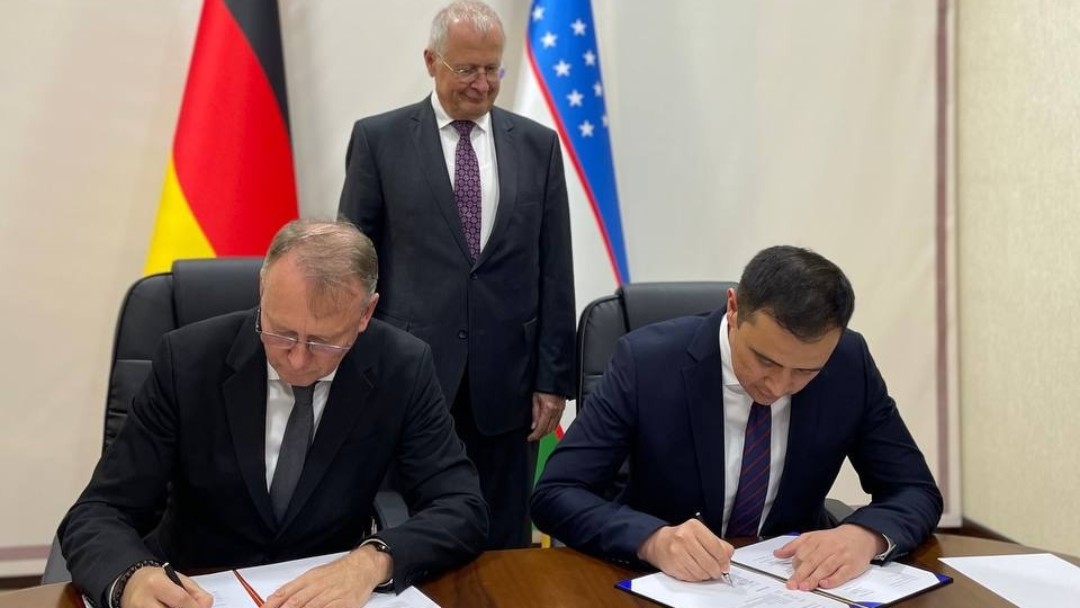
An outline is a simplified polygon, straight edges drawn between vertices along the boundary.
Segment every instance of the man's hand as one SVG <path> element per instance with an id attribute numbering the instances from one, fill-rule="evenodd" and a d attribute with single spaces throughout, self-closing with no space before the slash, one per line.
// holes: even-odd
<path id="1" fill-rule="evenodd" d="M 211 608 L 214 598 L 188 577 L 179 574 L 183 587 L 177 585 L 166 576 L 164 568 L 148 566 L 139 569 L 132 575 L 124 588 L 120 603 L 121 608 L 137 608 L 167 606 L 174 608 Z"/>
<path id="2" fill-rule="evenodd" d="M 348 608 L 358 608 L 367 602 L 375 587 L 392 577 L 392 559 L 389 554 L 377 551 L 374 546 L 365 545 L 334 561 L 311 569 L 276 591 L 267 598 L 262 608 L 300 608 L 305 607 Z"/>
<path id="3" fill-rule="evenodd" d="M 566 402 L 565 398 L 557 395 L 539 392 L 534 392 L 532 403 L 532 419 L 531 432 L 527 439 L 531 442 L 537 441 L 555 429 L 561 418 Z"/>
<path id="4" fill-rule="evenodd" d="M 842 524 L 836 528 L 805 533 L 775 551 L 773 556 L 783 559 L 791 558 L 795 573 L 787 582 L 787 589 L 808 591 L 818 588 L 828 589 L 836 587 L 863 573 L 868 567 L 872 559 L 886 549 L 887 543 L 882 535 L 853 524 Z"/>
<path id="5" fill-rule="evenodd" d="M 734 550 L 733 546 L 713 534 L 703 523 L 696 519 L 691 519 L 678 526 L 668 526 L 660 528 L 646 539 L 638 550 L 638 557 L 658 568 L 666 574 L 683 581 L 700 581 L 717 579 L 730 570 L 730 560 Z"/>

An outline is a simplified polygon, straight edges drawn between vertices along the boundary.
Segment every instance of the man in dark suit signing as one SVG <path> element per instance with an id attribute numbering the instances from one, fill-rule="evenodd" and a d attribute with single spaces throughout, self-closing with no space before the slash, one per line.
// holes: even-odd
<path id="1" fill-rule="evenodd" d="M 492 519 L 488 548 L 524 547 L 529 541 L 527 509 L 536 441 L 556 427 L 573 386 L 574 301 L 568 204 L 559 139 L 554 132 L 530 120 L 494 107 L 502 76 L 503 28 L 493 9 L 480 2 L 455 2 L 436 15 L 423 61 L 434 80 L 434 94 L 419 103 L 356 122 L 346 157 L 347 172 L 339 211 L 373 239 L 379 253 L 382 301 L 376 316 L 430 343 L 439 378 L 470 458 L 476 463 Z"/>
<path id="2" fill-rule="evenodd" d="M 161 566 L 168 561 L 179 570 L 235 568 L 342 551 L 347 555 L 303 575 L 268 597 L 265 606 L 362 605 L 375 588 L 400 590 L 423 577 L 466 561 L 480 551 L 488 523 L 475 472 L 453 430 L 437 380 L 429 346 L 408 334 L 371 318 L 376 306 L 377 257 L 371 242 L 350 224 L 296 220 L 282 228 L 270 246 L 260 277 L 260 308 L 215 317 L 166 334 L 154 355 L 151 374 L 133 402 L 122 430 L 98 464 L 90 482 L 60 526 L 61 545 L 75 583 L 99 606 L 138 608 L 146 606 L 208 607 L 211 597 L 185 576 L 182 587 L 172 583 Z M 413 517 L 401 525 L 369 536 L 375 493 L 390 468 L 395 470 Z"/>
<path id="3" fill-rule="evenodd" d="M 900 417 L 861 335 L 846 328 L 855 304 L 851 285 L 840 269 L 817 253 L 795 247 L 774 247 L 761 251 L 746 267 L 736 290 L 728 290 L 726 310 L 654 324 L 623 336 L 598 388 L 590 397 L 548 463 L 532 500 L 533 515 L 540 528 L 573 547 L 618 560 L 641 560 L 681 580 L 715 579 L 728 570 L 733 548 L 723 537 L 772 536 L 798 531 L 805 532 L 776 552 L 777 557 L 794 559 L 789 589 L 832 588 L 862 573 L 873 560 L 889 560 L 910 551 L 930 534 L 942 513 L 942 499 L 924 459 Z M 839 523 L 828 515 L 823 503 L 846 457 L 850 459 L 872 501 Z M 613 502 L 599 496 L 629 455 L 631 469 L 626 487 Z"/>

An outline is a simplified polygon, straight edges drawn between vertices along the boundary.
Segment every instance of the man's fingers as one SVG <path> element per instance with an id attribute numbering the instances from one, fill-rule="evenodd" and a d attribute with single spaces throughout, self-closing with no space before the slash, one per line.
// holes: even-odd
<path id="1" fill-rule="evenodd" d="M 838 569 L 845 564 L 843 560 L 835 554 L 816 561 L 812 562 L 806 561 L 801 564 L 797 573 L 800 575 L 797 582 L 799 590 L 808 591 L 818 588 L 821 580 L 836 573 Z"/>
<path id="2" fill-rule="evenodd" d="M 703 534 L 698 535 L 698 539 L 701 544 L 703 549 L 711 556 L 713 560 L 721 566 L 723 572 L 726 572 L 729 568 L 731 558 L 734 552 L 733 546 L 713 534 L 706 528 Z"/>
<path id="3" fill-rule="evenodd" d="M 794 540 L 790 541 L 774 551 L 773 553 L 775 557 L 785 559 L 793 557 L 804 542 L 805 536 L 797 536 Z"/>
<path id="4" fill-rule="evenodd" d="M 177 608 L 200 608 L 200 605 L 193 595 L 187 588 L 179 586 L 163 576 L 164 581 L 154 580 L 154 596 L 158 601 L 166 606 Z"/>
<path id="5" fill-rule="evenodd" d="M 556 413 L 552 408 L 545 406 L 539 398 L 534 400 L 534 415 L 532 427 L 532 431 L 527 439 L 530 441 L 536 441 L 554 430 L 558 420 Z"/>
<path id="6" fill-rule="evenodd" d="M 179 575 L 185 590 L 190 594 L 198 608 L 210 608 L 213 603 L 213 596 L 205 590 L 192 579 L 183 575 Z"/>
<path id="7" fill-rule="evenodd" d="M 729 556 L 724 547 L 727 543 L 716 537 L 702 522 L 692 518 L 679 527 L 685 543 L 685 552 L 693 561 L 693 566 L 691 570 L 698 580 L 713 580 L 718 578 L 729 568 Z"/>

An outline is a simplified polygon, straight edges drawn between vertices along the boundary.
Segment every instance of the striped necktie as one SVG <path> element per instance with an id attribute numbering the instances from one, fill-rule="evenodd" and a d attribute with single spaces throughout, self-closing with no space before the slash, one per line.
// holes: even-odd
<path id="1" fill-rule="evenodd" d="M 762 515 L 769 481 L 771 453 L 771 408 L 754 402 L 752 406 L 746 428 L 741 470 L 734 504 L 728 524 L 726 536 L 731 537 L 757 536 Z"/>

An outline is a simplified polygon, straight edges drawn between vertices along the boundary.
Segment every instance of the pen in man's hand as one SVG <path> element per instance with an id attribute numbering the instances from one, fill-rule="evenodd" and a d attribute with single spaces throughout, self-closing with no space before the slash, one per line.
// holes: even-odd
<path id="1" fill-rule="evenodd" d="M 729 571 L 721 573 L 721 574 L 721 580 L 729 585 L 733 587 L 734 583 Z M 694 519 L 698 520 L 704 524 L 703 518 L 701 512 L 696 512 L 694 515 Z"/>
<path id="2" fill-rule="evenodd" d="M 170 563 L 167 562 L 161 566 L 165 572 L 166 576 L 174 583 L 182 588 L 184 587 L 177 573 Z"/>

